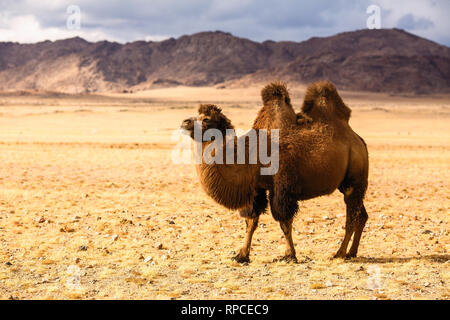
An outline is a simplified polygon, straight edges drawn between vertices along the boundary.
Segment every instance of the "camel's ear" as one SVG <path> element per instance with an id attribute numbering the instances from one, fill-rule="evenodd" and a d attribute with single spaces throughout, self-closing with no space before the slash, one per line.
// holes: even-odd
<path id="1" fill-rule="evenodd" d="M 199 114 L 203 114 L 207 116 L 211 116 L 214 114 L 221 114 L 222 110 L 218 106 L 211 104 L 201 104 L 199 107 L 198 112 Z"/>
<path id="2" fill-rule="evenodd" d="M 212 118 L 217 124 L 217 129 L 221 130 L 224 134 L 227 129 L 234 129 L 234 127 L 231 123 L 231 122 L 226 116 L 221 113 L 219 114 L 215 114 Z"/>

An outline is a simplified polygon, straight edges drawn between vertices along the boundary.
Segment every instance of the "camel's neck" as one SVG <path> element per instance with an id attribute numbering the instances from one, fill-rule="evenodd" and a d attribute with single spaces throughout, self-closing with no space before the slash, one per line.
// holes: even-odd
<path id="1" fill-rule="evenodd" d="M 253 201 L 259 167 L 255 164 L 224 164 L 213 163 L 209 164 L 203 162 L 197 165 L 197 171 L 203 188 L 207 194 L 220 204 L 230 209 L 239 209 L 251 205 Z M 203 143 L 204 155 L 206 147 L 212 145 L 209 143 Z M 225 147 L 224 150 L 224 154 L 225 156 Z"/>

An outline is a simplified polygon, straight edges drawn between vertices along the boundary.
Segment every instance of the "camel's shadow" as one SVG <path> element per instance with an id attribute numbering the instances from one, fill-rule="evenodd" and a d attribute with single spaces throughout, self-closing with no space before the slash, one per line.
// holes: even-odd
<path id="1" fill-rule="evenodd" d="M 409 257 L 358 257 L 347 260 L 344 262 L 351 263 L 374 263 L 378 264 L 391 263 L 403 263 L 413 261 L 415 260 L 420 261 L 425 261 L 441 263 L 445 263 L 450 261 L 450 254 L 444 254 L 442 255 L 428 255 Z"/>

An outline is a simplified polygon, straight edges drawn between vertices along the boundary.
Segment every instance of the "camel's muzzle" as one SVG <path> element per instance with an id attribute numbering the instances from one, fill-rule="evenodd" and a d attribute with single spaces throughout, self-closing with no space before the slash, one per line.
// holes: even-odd
<path id="1" fill-rule="evenodd" d="M 191 131 L 193 130 L 195 118 L 193 117 L 191 118 L 185 119 L 182 123 L 181 128 L 185 130 Z"/>

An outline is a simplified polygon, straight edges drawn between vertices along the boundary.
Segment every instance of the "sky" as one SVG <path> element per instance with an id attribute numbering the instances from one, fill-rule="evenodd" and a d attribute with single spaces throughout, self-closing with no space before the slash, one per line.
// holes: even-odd
<path id="1" fill-rule="evenodd" d="M 377 5 L 380 9 L 380 28 L 399 28 L 445 45 L 450 46 L 450 0 L 333 0 L 317 0 L 313 1 L 293 0 L 131 0 L 124 1 L 112 0 L 107 1 L 83 0 L 0 0 L 0 41 L 9 41 L 25 43 L 62 39 L 79 36 L 89 41 L 111 40 L 123 43 L 137 40 L 156 41 L 198 32 L 219 30 L 229 32 L 236 36 L 248 38 L 255 41 L 274 40 L 303 41 L 315 36 L 330 36 L 340 32 L 357 30 L 367 28 L 367 21 L 373 13 L 366 12 L 369 5 Z"/>

